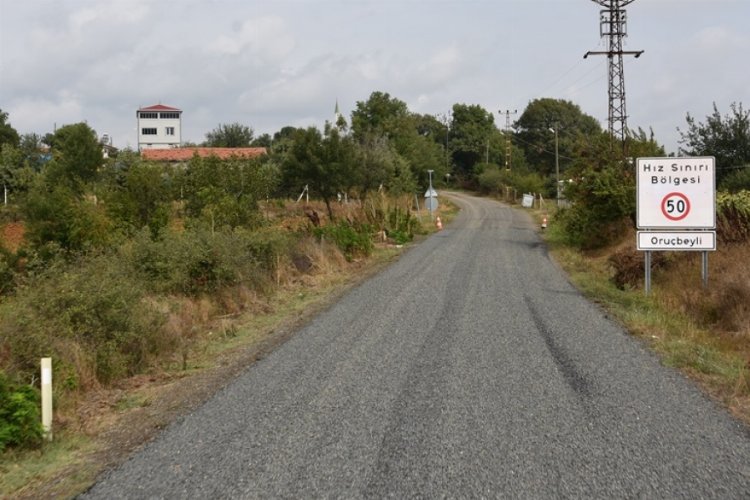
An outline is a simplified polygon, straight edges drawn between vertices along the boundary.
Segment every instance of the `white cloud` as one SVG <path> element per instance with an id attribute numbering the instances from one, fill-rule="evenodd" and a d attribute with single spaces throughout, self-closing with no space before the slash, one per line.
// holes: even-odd
<path id="1" fill-rule="evenodd" d="M 698 49 L 703 51 L 718 52 L 724 50 L 733 50 L 750 48 L 750 38 L 744 33 L 737 32 L 726 26 L 711 26 L 702 29 L 693 37 Z"/>
<path id="2" fill-rule="evenodd" d="M 460 75 L 463 61 L 461 52 L 457 46 L 452 46 L 439 50 L 433 54 L 426 63 L 420 65 L 419 70 L 423 79 L 429 80 L 435 82 L 442 82 Z"/>
<path id="3" fill-rule="evenodd" d="M 209 44 L 208 51 L 219 55 L 229 56 L 238 55 L 244 52 L 248 52 L 254 57 L 259 57 L 265 60 L 275 60 L 286 57 L 295 48 L 295 39 L 289 31 L 283 19 L 277 16 L 267 16 L 258 18 L 248 19 L 239 25 L 235 24 L 234 32 L 230 35 L 222 34 Z"/>

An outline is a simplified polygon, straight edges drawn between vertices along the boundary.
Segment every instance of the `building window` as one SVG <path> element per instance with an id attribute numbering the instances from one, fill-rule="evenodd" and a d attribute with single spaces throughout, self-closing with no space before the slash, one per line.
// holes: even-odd
<path id="1" fill-rule="evenodd" d="M 140 112 L 138 116 L 142 119 L 157 119 L 158 117 L 158 113 L 154 112 Z"/>
<path id="2" fill-rule="evenodd" d="M 167 127 L 165 128 L 166 132 L 166 135 L 169 136 L 174 136 L 175 134 L 175 128 L 173 127 Z"/>
<path id="3" fill-rule="evenodd" d="M 142 128 L 141 134 L 144 135 L 157 135 L 157 129 L 155 128 Z"/>
<path id="4" fill-rule="evenodd" d="M 179 119 L 179 113 L 177 112 L 163 112 L 161 113 L 160 114 L 160 118 L 165 119 Z"/>

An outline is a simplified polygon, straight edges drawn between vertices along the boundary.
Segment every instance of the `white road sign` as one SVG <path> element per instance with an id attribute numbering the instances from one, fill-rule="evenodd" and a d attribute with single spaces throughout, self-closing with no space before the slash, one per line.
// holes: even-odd
<path id="1" fill-rule="evenodd" d="M 661 157 L 663 158 L 638 158 L 636 167 L 637 171 L 637 226 L 641 229 L 715 229 L 715 159 L 711 157 L 701 157 L 679 158 Z"/>
<path id="2" fill-rule="evenodd" d="M 640 251 L 712 251 L 716 250 L 716 231 L 668 231 L 660 232 L 652 231 L 637 231 L 637 249 Z"/>

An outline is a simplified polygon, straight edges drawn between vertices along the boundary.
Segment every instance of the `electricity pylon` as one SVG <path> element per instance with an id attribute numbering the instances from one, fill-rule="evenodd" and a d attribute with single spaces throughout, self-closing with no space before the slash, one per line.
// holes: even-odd
<path id="1" fill-rule="evenodd" d="M 632 55 L 637 58 L 645 51 L 622 51 L 623 40 L 627 35 L 627 14 L 623 8 L 635 0 L 591 0 L 606 8 L 600 11 L 600 36 L 607 39 L 607 51 L 589 51 L 584 55 L 584 59 L 591 55 L 606 55 L 608 59 L 609 87 L 608 93 L 609 99 L 609 108 L 608 117 L 609 133 L 612 140 L 620 139 L 624 146 L 627 133 L 627 125 L 626 102 L 623 55 Z"/>

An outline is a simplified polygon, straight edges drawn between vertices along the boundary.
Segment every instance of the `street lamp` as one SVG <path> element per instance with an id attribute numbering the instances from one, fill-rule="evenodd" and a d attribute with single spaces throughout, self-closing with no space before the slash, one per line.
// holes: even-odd
<path id="1" fill-rule="evenodd" d="M 428 170 L 427 169 L 429 178 L 428 201 L 428 207 L 430 215 L 430 219 L 432 220 L 433 205 L 433 197 L 432 175 L 434 171 L 435 170 Z"/>
<path id="2" fill-rule="evenodd" d="M 560 205 L 560 191 L 559 168 L 559 149 L 558 130 L 557 126 L 554 128 L 550 127 L 549 130 L 555 134 L 555 156 L 556 178 L 556 200 L 558 209 Z"/>

